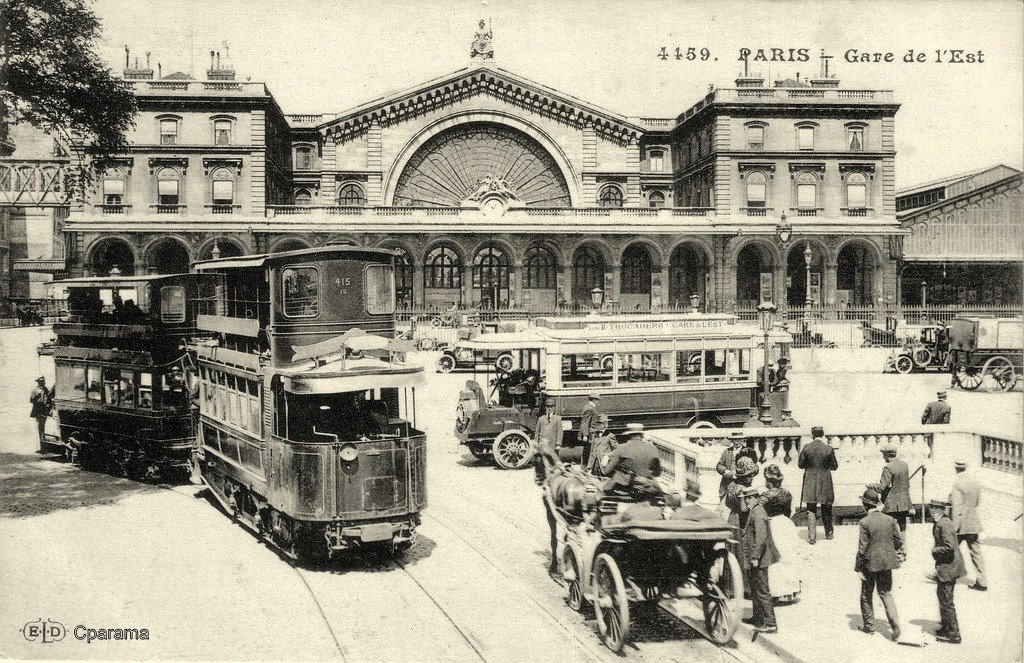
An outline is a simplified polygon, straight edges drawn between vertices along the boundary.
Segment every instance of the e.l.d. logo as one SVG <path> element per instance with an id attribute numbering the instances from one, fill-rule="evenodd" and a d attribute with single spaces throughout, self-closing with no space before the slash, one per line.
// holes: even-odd
<path id="1" fill-rule="evenodd" d="M 40 619 L 27 623 L 22 629 L 22 633 L 26 640 L 34 642 L 48 643 L 57 642 L 63 639 L 66 634 L 66 629 L 61 623 L 54 621 Z"/>

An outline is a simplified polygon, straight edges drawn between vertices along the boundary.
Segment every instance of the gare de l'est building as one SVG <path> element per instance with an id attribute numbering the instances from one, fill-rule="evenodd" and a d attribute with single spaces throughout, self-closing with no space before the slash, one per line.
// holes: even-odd
<path id="1" fill-rule="evenodd" d="M 177 74 L 157 79 L 149 68 L 125 67 L 123 84 L 135 92 L 140 109 L 127 154 L 95 164 L 94 189 L 73 205 L 65 229 L 68 274 L 187 272 L 191 261 L 338 243 L 393 247 L 403 252 L 397 276 L 400 301 L 411 307 L 444 307 L 452 304 L 549 309 L 557 305 L 593 306 L 595 299 L 625 310 L 688 306 L 694 294 L 704 310 L 727 310 L 756 306 L 762 299 L 800 308 L 809 300 L 824 306 L 886 307 L 896 303 L 901 228 L 895 213 L 894 118 L 899 106 L 890 90 L 846 89 L 824 65 L 816 78 L 768 83 L 756 74 L 738 78 L 734 87 L 715 88 L 675 117 L 626 117 L 500 68 L 489 48 L 475 49 L 469 67 L 339 113 L 286 115 L 263 83 L 237 81 L 234 70 L 213 61 L 204 81 Z"/>

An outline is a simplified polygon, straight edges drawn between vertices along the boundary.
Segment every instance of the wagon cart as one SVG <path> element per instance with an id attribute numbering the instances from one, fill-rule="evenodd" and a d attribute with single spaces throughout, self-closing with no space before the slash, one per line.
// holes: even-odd
<path id="1" fill-rule="evenodd" d="M 565 533 L 559 540 L 562 576 L 567 586 L 567 604 L 581 613 L 593 606 L 603 642 L 614 652 L 620 651 L 630 635 L 630 604 L 651 602 L 719 645 L 730 642 L 739 623 L 737 602 L 743 598 L 742 578 L 738 562 L 728 548 L 735 543 L 733 529 L 716 513 L 692 503 L 672 508 L 662 499 L 638 502 L 619 496 L 606 496 L 596 492 L 596 479 L 575 469 L 560 474 L 552 473 L 544 486 L 544 497 Z M 577 493 L 592 494 L 594 499 L 572 502 L 573 488 L 565 489 L 564 483 L 575 484 Z"/>
<path id="2" fill-rule="evenodd" d="M 987 389 L 1005 392 L 1011 390 L 1021 378 L 1024 361 L 1024 334 L 1022 330 L 1023 323 L 1020 319 L 961 317 L 951 320 L 948 329 L 951 367 L 953 384 L 968 390 L 975 390 L 984 385 Z"/>

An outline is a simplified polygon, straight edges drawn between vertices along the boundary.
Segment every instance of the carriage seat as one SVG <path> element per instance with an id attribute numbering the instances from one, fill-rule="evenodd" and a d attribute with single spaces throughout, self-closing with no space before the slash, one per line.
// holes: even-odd
<path id="1" fill-rule="evenodd" d="M 687 504 L 671 510 L 667 514 L 665 507 L 646 504 L 635 504 L 619 513 L 603 517 L 600 524 L 601 531 L 610 536 L 629 536 L 640 539 L 681 539 L 726 540 L 733 538 L 732 528 L 717 513 L 694 504 Z"/>

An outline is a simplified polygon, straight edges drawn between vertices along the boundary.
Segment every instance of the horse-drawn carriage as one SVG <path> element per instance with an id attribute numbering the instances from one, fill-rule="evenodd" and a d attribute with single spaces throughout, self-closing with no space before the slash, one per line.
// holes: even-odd
<path id="1" fill-rule="evenodd" d="M 630 604 L 650 601 L 717 643 L 729 643 L 739 623 L 737 602 L 743 598 L 742 574 L 736 558 L 729 549 L 734 540 L 733 529 L 715 512 L 692 503 L 675 506 L 681 500 L 674 494 L 640 501 L 617 493 L 603 494 L 599 479 L 571 466 L 550 471 L 544 485 L 544 499 L 565 535 L 559 537 L 557 553 L 568 594 L 568 606 L 583 613 L 593 605 L 603 642 L 613 651 L 620 651 L 630 635 Z"/>
<path id="2" fill-rule="evenodd" d="M 1021 378 L 1024 361 L 1024 324 L 1020 319 L 962 317 L 951 320 L 948 328 L 950 359 L 953 383 L 967 390 L 975 390 L 984 384 L 990 389 L 1000 391 L 1010 391 Z"/>

